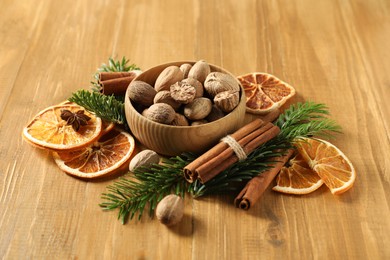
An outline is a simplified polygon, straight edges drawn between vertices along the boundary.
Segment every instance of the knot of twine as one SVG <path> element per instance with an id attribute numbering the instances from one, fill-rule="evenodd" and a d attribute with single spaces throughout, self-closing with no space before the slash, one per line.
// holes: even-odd
<path id="1" fill-rule="evenodd" d="M 229 145 L 232 149 L 236 155 L 238 157 L 239 161 L 245 160 L 247 157 L 247 155 L 243 149 L 240 145 L 234 138 L 229 135 L 228 135 L 221 139 L 221 141 Z"/>

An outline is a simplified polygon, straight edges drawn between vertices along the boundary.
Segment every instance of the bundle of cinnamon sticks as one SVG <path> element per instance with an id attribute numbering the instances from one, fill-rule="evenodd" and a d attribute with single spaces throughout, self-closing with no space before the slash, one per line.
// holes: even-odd
<path id="1" fill-rule="evenodd" d="M 197 178 L 201 183 L 205 183 L 239 160 L 239 157 L 234 150 L 228 143 L 222 141 L 192 162 L 184 168 L 184 176 L 188 182 L 194 182 Z M 250 153 L 258 147 L 278 135 L 280 129 L 271 123 L 279 116 L 280 112 L 278 109 L 266 115 L 252 121 L 232 134 L 229 139 L 233 138 L 246 154 Z M 277 158 L 272 159 L 273 163 L 271 168 L 251 179 L 234 200 L 235 206 L 241 209 L 247 210 L 256 203 L 278 173 L 293 154 L 293 150 L 287 150 L 284 155 Z"/>
<path id="2" fill-rule="evenodd" d="M 221 141 L 211 149 L 186 166 L 184 169 L 184 175 L 187 181 L 192 182 L 198 179 L 201 183 L 205 183 L 239 160 L 239 156 L 235 150 L 234 146 L 227 142 Z M 232 134 L 230 136 L 229 140 L 236 142 L 235 145 L 239 145 L 243 152 L 247 155 L 253 151 L 259 146 L 277 136 L 280 131 L 278 127 L 269 122 L 266 122 L 260 119 L 255 119 L 255 120 L 246 125 Z"/>
<path id="3" fill-rule="evenodd" d="M 106 95 L 112 95 L 110 94 L 120 95 L 124 95 L 126 91 L 128 86 L 131 82 L 137 76 L 142 72 L 138 70 L 133 70 L 135 71 L 123 72 L 100 72 L 99 75 L 99 80 L 98 82 L 102 88 L 102 93 Z"/>

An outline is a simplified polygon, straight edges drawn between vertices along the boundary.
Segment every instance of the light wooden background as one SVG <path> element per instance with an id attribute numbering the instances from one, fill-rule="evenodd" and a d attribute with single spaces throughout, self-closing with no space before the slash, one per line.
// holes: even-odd
<path id="1" fill-rule="evenodd" d="M 390 259 L 390 253 L 390 134 L 390 0 L 274 1 L 181 1 L 177 0 L 157 1 L 58 1 L 0 0 L 0 258 L 9 259 L 299 259 Z M 268 189 L 257 205 L 247 212 L 236 209 L 232 203 L 235 196 L 211 196 L 196 200 L 187 197 L 184 221 L 177 227 L 170 229 L 148 218 L 122 225 L 116 218 L 117 212 L 102 212 L 98 206 L 100 195 L 113 180 L 86 182 L 69 177 L 58 170 L 49 153 L 32 147 L 22 141 L 21 130 L 31 117 L 44 108 L 67 99 L 73 91 L 83 88 L 87 89 L 97 67 L 111 56 L 119 58 L 124 55 L 144 69 L 169 61 L 202 59 L 225 68 L 236 75 L 257 71 L 272 73 L 294 86 L 299 92 L 297 99 L 327 103 L 334 118 L 345 130 L 334 142 L 354 163 L 358 175 L 355 186 L 342 196 L 335 197 L 324 187 L 310 195 L 299 197 L 278 194 Z"/>

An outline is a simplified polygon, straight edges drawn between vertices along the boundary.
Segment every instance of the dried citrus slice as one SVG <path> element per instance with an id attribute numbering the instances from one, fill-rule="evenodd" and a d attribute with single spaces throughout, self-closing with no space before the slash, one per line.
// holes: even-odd
<path id="1" fill-rule="evenodd" d="M 258 114 L 266 114 L 269 112 L 281 107 L 288 99 L 295 95 L 295 89 L 291 86 L 272 75 L 267 73 L 253 72 L 255 73 L 251 73 L 239 76 L 237 78 L 243 87 L 245 91 L 246 97 L 246 104 L 247 112 Z"/>
<path id="2" fill-rule="evenodd" d="M 102 130 L 100 136 L 101 136 L 109 132 L 113 129 L 114 129 L 115 125 L 115 123 L 104 120 L 102 120 Z"/>
<path id="3" fill-rule="evenodd" d="M 289 165 L 282 168 L 276 179 L 277 185 L 272 188 L 275 192 L 276 191 L 283 193 L 300 195 L 310 193 L 318 189 L 324 183 L 317 173 L 313 171 L 299 153 L 289 161 Z"/>
<path id="4" fill-rule="evenodd" d="M 128 163 L 135 147 L 135 142 L 133 137 L 128 133 L 114 128 L 113 130 L 104 135 L 96 142 L 87 147 L 72 151 L 53 152 L 53 156 L 58 166 L 65 172 L 73 176 L 84 178 L 95 178 L 113 174 L 128 167 Z"/>
<path id="5" fill-rule="evenodd" d="M 71 101 L 67 100 L 66 100 L 62 102 L 57 105 L 76 105 L 77 107 L 77 104 Z"/>
<path id="6" fill-rule="evenodd" d="M 77 105 L 58 105 L 49 107 L 39 112 L 23 130 L 23 136 L 27 141 L 40 148 L 43 148 L 57 150 L 71 150 L 80 148 L 94 142 L 99 136 L 102 130 L 102 120 L 86 110 L 82 107 Z M 61 111 L 67 110 L 73 113 L 81 111 L 90 118 L 86 123 L 86 125 L 82 125 L 76 132 L 72 126 L 73 125 L 68 125 L 66 120 L 61 119 Z"/>
<path id="7" fill-rule="evenodd" d="M 356 178 L 356 172 L 350 160 L 334 145 L 326 141 L 318 139 L 306 138 L 297 142 L 297 148 L 299 152 L 310 167 L 312 169 L 317 173 L 324 182 L 326 186 L 330 189 L 333 194 L 340 194 L 351 188 Z"/>

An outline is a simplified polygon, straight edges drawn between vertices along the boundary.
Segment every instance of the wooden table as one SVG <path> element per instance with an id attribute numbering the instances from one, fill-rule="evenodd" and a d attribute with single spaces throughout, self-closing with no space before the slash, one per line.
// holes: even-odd
<path id="1" fill-rule="evenodd" d="M 9 259 L 172 259 L 331 259 L 390 259 L 390 216 L 389 211 L 390 191 L 390 50 L 390 2 L 385 0 L 301 1 L 72 1 L 22 1 L 0 0 L 0 235 L 0 258 Z M 179 226 L 169 229 L 148 217 L 122 225 L 116 218 L 118 212 L 102 212 L 99 206 L 101 194 L 114 179 L 99 181 L 81 181 L 62 173 L 53 162 L 49 152 L 34 148 L 22 141 L 21 131 L 31 117 L 44 108 L 67 99 L 76 89 L 89 89 L 94 71 L 110 57 L 119 58 L 123 55 L 144 69 L 170 61 L 204 59 L 237 75 L 257 71 L 269 72 L 294 86 L 298 93 L 297 100 L 309 100 L 327 104 L 335 120 L 342 126 L 344 132 L 333 141 L 354 163 L 358 175 L 354 188 L 340 196 L 333 196 L 325 186 L 309 195 L 299 197 L 278 194 L 269 189 L 255 206 L 246 212 L 235 208 L 232 202 L 235 194 L 194 199 L 186 197 L 184 219 Z"/>

